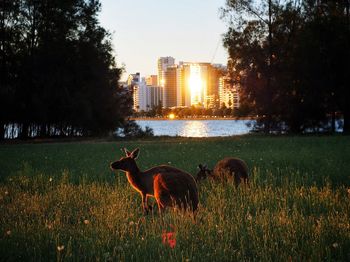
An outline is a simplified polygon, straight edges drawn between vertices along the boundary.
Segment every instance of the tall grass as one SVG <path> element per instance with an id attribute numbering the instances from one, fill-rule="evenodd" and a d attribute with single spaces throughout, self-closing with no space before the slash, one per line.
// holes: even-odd
<path id="1" fill-rule="evenodd" d="M 234 138 L 200 140 L 194 139 L 171 139 L 125 142 L 17 145 L 1 145 L 0 150 L 1 177 L 0 190 L 0 260 L 25 260 L 46 261 L 50 260 L 157 261 L 230 261 L 253 260 L 350 260 L 350 190 L 349 185 L 350 141 L 349 137 L 289 137 L 285 138 L 242 137 Z M 156 209 L 148 216 L 142 216 L 140 196 L 128 185 L 125 177 L 122 173 L 114 175 L 109 169 L 109 162 L 121 156 L 120 146 L 134 147 L 139 146 L 141 151 L 138 163 L 143 168 L 167 162 L 195 174 L 197 163 L 206 162 L 211 166 L 219 159 L 228 155 L 241 157 L 247 161 L 251 171 L 251 186 L 236 189 L 230 184 L 216 184 L 206 180 L 199 185 L 200 206 L 195 223 L 189 215 L 169 210 L 161 219 Z M 172 248 L 162 243 L 163 232 L 175 232 L 176 246 Z"/>

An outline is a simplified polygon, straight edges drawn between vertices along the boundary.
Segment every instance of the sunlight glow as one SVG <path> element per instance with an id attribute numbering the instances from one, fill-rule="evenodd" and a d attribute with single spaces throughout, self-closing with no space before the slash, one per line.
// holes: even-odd
<path id="1" fill-rule="evenodd" d="M 175 118 L 175 114 L 172 113 L 168 115 L 169 120 L 170 119 L 174 119 Z"/>
<path id="2" fill-rule="evenodd" d="M 190 69 L 189 86 L 191 94 L 191 105 L 195 105 L 203 102 L 202 99 L 202 95 L 203 83 L 201 79 L 201 69 L 199 65 L 192 65 L 191 64 Z"/>

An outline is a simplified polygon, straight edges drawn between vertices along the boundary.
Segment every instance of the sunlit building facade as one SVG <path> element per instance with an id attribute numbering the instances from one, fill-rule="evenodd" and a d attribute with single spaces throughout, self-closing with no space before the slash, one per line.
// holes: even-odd
<path id="1" fill-rule="evenodd" d="M 224 105 L 228 108 L 236 109 L 239 108 L 240 104 L 239 97 L 239 87 L 232 84 L 229 77 L 228 76 L 224 76 L 220 78 L 219 87 L 219 93 L 220 107 Z"/>
<path id="2" fill-rule="evenodd" d="M 165 76 L 164 75 L 167 70 L 167 68 L 175 65 L 175 60 L 173 57 L 167 56 L 169 57 L 160 57 L 158 60 L 158 65 L 157 63 L 158 69 L 158 77 L 157 82 L 158 80 L 158 86 L 164 87 L 165 80 L 164 79 Z"/>
<path id="3" fill-rule="evenodd" d="M 184 106 L 188 107 L 193 105 L 202 107 L 207 108 L 213 108 L 218 106 L 219 102 L 219 80 L 223 73 L 223 69 L 215 67 L 209 63 L 200 63 L 184 62 L 180 62 L 178 67 L 177 74 L 178 83 L 177 84 L 177 106 Z"/>
<path id="4" fill-rule="evenodd" d="M 163 75 L 164 85 L 162 89 L 163 93 L 163 97 L 162 101 L 164 107 L 176 107 L 177 105 L 177 66 L 173 65 L 175 66 L 168 67 L 164 73 Z"/>
<path id="5" fill-rule="evenodd" d="M 149 86 L 158 86 L 158 76 L 156 75 L 149 75 L 145 77 L 146 85 Z"/>
<path id="6" fill-rule="evenodd" d="M 160 97 L 163 107 L 189 107 L 193 106 L 207 108 L 219 108 L 224 102 L 226 106 L 235 107 L 239 106 L 238 89 L 229 88 L 228 83 L 226 78 L 223 78 L 227 71 L 226 67 L 220 64 L 185 62 L 180 62 L 177 66 L 173 57 L 167 56 L 169 57 L 160 57 L 158 60 L 158 76 L 150 76 L 146 78 L 146 82 L 147 86 L 155 86 L 156 81 L 160 88 L 160 92 L 156 92 Z M 149 105 L 156 104 L 153 97 Z"/>

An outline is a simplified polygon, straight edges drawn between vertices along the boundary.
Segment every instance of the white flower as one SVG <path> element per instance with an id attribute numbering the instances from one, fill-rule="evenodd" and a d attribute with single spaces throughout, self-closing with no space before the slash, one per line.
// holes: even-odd
<path id="1" fill-rule="evenodd" d="M 64 250 L 65 246 L 64 248 L 64 245 L 60 245 L 62 246 L 57 246 L 57 250 L 60 252 Z"/>

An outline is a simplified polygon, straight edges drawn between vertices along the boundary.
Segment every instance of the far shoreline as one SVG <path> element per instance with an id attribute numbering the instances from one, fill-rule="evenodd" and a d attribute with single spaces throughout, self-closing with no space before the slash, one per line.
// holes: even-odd
<path id="1" fill-rule="evenodd" d="M 131 120 L 138 121 L 152 121 L 167 120 L 171 121 L 182 120 L 256 120 L 256 117 L 189 117 L 183 118 L 177 117 L 173 119 L 171 119 L 168 117 L 133 117 L 129 119 Z"/>

